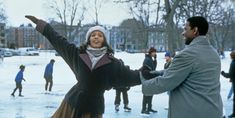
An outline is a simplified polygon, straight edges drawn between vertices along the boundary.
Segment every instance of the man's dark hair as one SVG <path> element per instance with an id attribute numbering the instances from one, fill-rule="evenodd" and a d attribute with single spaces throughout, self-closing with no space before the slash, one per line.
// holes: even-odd
<path id="1" fill-rule="evenodd" d="M 191 17 L 187 19 L 187 22 L 189 22 L 189 26 L 192 28 L 197 27 L 198 29 L 199 35 L 206 35 L 207 34 L 209 25 L 207 21 L 204 17 L 200 16 L 193 16 L 195 17 Z"/>
<path id="2" fill-rule="evenodd" d="M 20 67 L 19 67 L 21 70 L 25 68 L 25 66 L 24 65 L 20 65 Z"/>
<path id="3" fill-rule="evenodd" d="M 230 55 L 233 61 L 234 59 L 235 61 L 235 51 L 234 51 L 230 53 Z"/>
<path id="4" fill-rule="evenodd" d="M 55 61 L 56 60 L 52 59 L 51 58 L 50 63 L 54 63 Z"/>

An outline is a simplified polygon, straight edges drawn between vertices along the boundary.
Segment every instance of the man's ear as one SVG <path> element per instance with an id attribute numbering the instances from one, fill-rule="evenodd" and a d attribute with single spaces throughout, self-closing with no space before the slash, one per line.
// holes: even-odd
<path id="1" fill-rule="evenodd" d="M 194 27 L 194 34 L 196 35 L 198 32 L 198 27 Z"/>

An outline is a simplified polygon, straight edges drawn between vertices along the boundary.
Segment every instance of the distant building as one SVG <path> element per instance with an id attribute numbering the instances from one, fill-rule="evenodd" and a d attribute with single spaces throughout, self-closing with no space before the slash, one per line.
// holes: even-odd
<path id="1" fill-rule="evenodd" d="M 5 33 L 5 23 L 0 23 L 0 47 L 6 47 Z"/>
<path id="2" fill-rule="evenodd" d="M 156 49 L 157 49 L 158 52 L 166 51 L 167 49 L 167 41 L 165 37 L 166 37 L 166 33 L 165 33 L 164 29 L 159 26 L 156 28 L 150 28 L 148 36 L 148 48 L 153 47 Z"/>
<path id="3" fill-rule="evenodd" d="M 46 49 L 48 48 L 47 43 L 50 43 L 45 41 L 45 37 L 43 36 L 37 31 L 35 29 L 31 24 L 29 24 L 26 26 L 22 24 L 20 27 L 8 27 L 10 28 L 6 29 L 6 33 L 7 47 L 12 48 L 29 47 L 33 47 L 42 49 Z"/>

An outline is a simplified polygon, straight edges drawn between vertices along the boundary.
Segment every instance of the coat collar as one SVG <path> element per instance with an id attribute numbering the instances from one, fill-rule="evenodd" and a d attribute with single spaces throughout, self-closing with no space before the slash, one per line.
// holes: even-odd
<path id="1" fill-rule="evenodd" d="M 93 70 L 98 68 L 106 64 L 111 63 L 111 61 L 108 56 L 108 54 L 105 54 L 97 63 L 93 69 Z M 80 57 L 85 63 L 89 68 L 91 71 L 92 69 L 92 63 L 87 53 L 83 53 L 79 55 Z"/>
<path id="2" fill-rule="evenodd" d="M 207 38 L 205 37 L 207 36 L 199 36 L 194 39 L 193 40 L 190 44 L 190 45 L 199 44 L 203 44 L 206 45 L 204 44 L 209 45 L 210 44 Z"/>

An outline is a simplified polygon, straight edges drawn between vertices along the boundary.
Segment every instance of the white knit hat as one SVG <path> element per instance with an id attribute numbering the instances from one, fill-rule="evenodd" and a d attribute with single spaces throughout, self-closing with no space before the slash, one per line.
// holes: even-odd
<path id="1" fill-rule="evenodd" d="M 85 42 L 87 43 L 92 32 L 95 31 L 99 31 L 103 33 L 106 41 L 107 41 L 107 37 L 106 30 L 105 31 L 104 27 L 100 26 L 96 25 L 98 26 L 94 26 L 89 29 L 86 34 L 86 38 Z"/>

